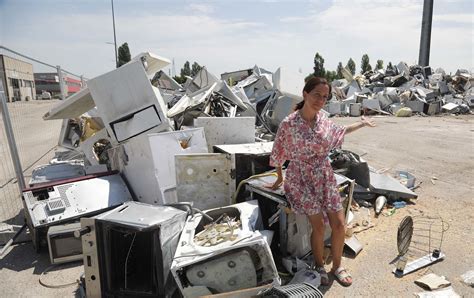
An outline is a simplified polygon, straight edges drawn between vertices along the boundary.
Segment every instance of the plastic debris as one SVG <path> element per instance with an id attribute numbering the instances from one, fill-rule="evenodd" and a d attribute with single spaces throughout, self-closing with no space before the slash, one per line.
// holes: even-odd
<path id="1" fill-rule="evenodd" d="M 415 281 L 415 283 L 421 286 L 431 290 L 435 290 L 449 286 L 451 283 L 443 276 L 439 276 L 433 273 L 430 273 Z"/>
<path id="2" fill-rule="evenodd" d="M 461 275 L 461 277 L 464 283 L 472 287 L 474 287 L 474 270 L 471 270 Z"/>
<path id="3" fill-rule="evenodd" d="M 383 209 L 387 202 L 387 198 L 384 196 L 381 196 L 377 197 L 375 205 L 375 211 L 376 215 L 379 215 Z"/>
<path id="4" fill-rule="evenodd" d="M 399 109 L 395 114 L 396 117 L 411 117 L 412 115 L 412 111 L 409 107 L 406 107 Z"/>
<path id="5" fill-rule="evenodd" d="M 447 287 L 447 288 L 435 291 L 425 292 L 421 292 L 414 294 L 419 298 L 444 298 L 448 297 L 453 298 L 458 298 L 462 297 L 460 296 L 456 293 L 452 287 Z"/>
<path id="6" fill-rule="evenodd" d="M 392 202 L 391 204 L 394 208 L 398 209 L 406 207 L 406 202 L 404 201 L 394 201 L 396 202 Z"/>
<path id="7" fill-rule="evenodd" d="M 321 283 L 321 277 L 319 273 L 314 270 L 308 269 L 303 269 L 295 273 L 293 279 L 288 283 L 291 284 L 307 283 L 315 287 L 319 287 Z"/>
<path id="8" fill-rule="evenodd" d="M 393 216 L 391 215 L 395 214 L 396 210 L 396 208 L 391 208 L 389 209 L 388 209 L 382 213 L 385 216 Z"/>
<path id="9" fill-rule="evenodd" d="M 406 187 L 411 189 L 415 186 L 416 178 L 414 175 L 407 171 L 397 171 L 396 174 L 401 184 L 405 185 Z"/>

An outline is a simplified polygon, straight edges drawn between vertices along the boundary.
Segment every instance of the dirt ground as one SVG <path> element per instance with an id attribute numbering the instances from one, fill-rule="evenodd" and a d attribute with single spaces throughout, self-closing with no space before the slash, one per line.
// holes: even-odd
<path id="1" fill-rule="evenodd" d="M 450 116 L 401 118 L 391 117 L 375 118 L 378 127 L 357 131 L 346 137 L 344 147 L 359 154 L 368 153 L 363 157 L 376 169 L 389 168 L 388 173 L 394 174 L 396 170 L 407 170 L 416 176 L 417 182 L 423 182 L 416 191 L 418 198 L 415 203 L 397 211 L 394 215 L 387 217 L 381 216 L 373 221 L 377 226 L 358 235 L 359 240 L 365 245 L 363 251 L 354 259 L 345 260 L 345 263 L 354 277 L 354 285 L 346 289 L 336 283 L 327 292 L 329 297 L 350 296 L 409 296 L 423 290 L 413 282 L 429 272 L 444 276 L 451 282 L 454 289 L 459 295 L 473 297 L 474 290 L 461 282 L 460 275 L 474 268 L 474 258 L 472 251 L 474 236 L 472 229 L 474 205 L 472 179 L 474 175 L 474 118 L 470 116 Z M 395 265 L 389 263 L 398 255 L 396 243 L 398 223 L 407 215 L 430 217 L 440 217 L 449 224 L 449 230 L 445 232 L 441 249 L 446 255 L 445 260 L 398 279 L 391 272 Z M 351 122 L 351 118 L 335 118 L 336 123 L 347 124 Z"/>
<path id="2" fill-rule="evenodd" d="M 474 290 L 463 283 L 460 278 L 461 274 L 474 269 L 474 257 L 473 253 L 474 237 L 472 229 L 474 221 L 473 215 L 474 209 L 472 180 L 474 172 L 474 115 L 460 116 L 444 115 L 437 117 L 415 117 L 407 118 L 385 117 L 374 117 L 378 127 L 372 128 L 365 128 L 347 136 L 343 148 L 362 154 L 369 165 L 377 169 L 386 169 L 388 174 L 393 174 L 397 170 L 407 170 L 416 176 L 416 181 L 422 183 L 416 190 L 418 197 L 414 204 L 397 210 L 392 216 L 380 216 L 370 220 L 376 226 L 356 235 L 364 247 L 360 254 L 354 258 L 345 258 L 343 262 L 354 277 L 354 284 L 346 289 L 335 282 L 323 290 L 327 297 L 356 296 L 372 297 L 385 296 L 397 296 L 407 297 L 424 290 L 413 281 L 430 272 L 445 276 L 451 282 L 454 289 L 460 296 L 474 296 Z M 398 223 L 407 215 L 422 217 L 439 217 L 449 224 L 449 230 L 445 232 L 441 249 L 447 257 L 442 261 L 401 278 L 397 278 L 391 273 L 394 266 L 392 262 L 398 254 L 396 244 Z M 0 297 L 27 296 L 65 296 L 69 297 L 77 295 L 75 286 L 59 289 L 52 289 L 41 286 L 38 282 L 40 275 L 49 265 L 49 258 L 47 252 L 37 255 L 29 242 L 11 247 L 6 255 L 0 259 Z M 74 282 L 82 272 L 82 267 L 76 263 L 63 270 L 56 270 L 42 277 L 47 283 L 56 284 Z M 358 118 L 333 118 L 336 123 L 347 124 L 354 122 Z"/>

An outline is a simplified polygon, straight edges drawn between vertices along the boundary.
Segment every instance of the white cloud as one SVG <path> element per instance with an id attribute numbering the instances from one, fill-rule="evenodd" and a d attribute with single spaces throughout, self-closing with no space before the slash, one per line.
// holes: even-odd
<path id="1" fill-rule="evenodd" d="M 195 3 L 191 3 L 193 4 L 190 4 L 187 10 L 191 12 L 191 13 L 202 14 L 209 14 L 213 12 L 214 12 L 214 7 L 209 4 L 205 4 L 199 3 L 201 4 Z"/>
<path id="2" fill-rule="evenodd" d="M 274 72 L 279 65 L 309 73 L 312 69 L 312 63 L 315 52 L 320 52 L 325 59 L 326 69 L 335 69 L 339 60 L 345 65 L 349 58 L 353 58 L 359 70 L 361 56 L 367 52 L 373 65 L 378 58 L 395 63 L 403 60 L 410 64 L 416 62 L 418 58 L 422 5 L 421 1 L 374 2 L 368 1 L 337 1 L 322 11 L 311 7 L 300 15 L 283 17 L 279 19 L 263 18 L 256 19 L 242 16 L 228 17 L 217 15 L 213 7 L 207 4 L 192 4 L 178 13 L 164 12 L 160 14 L 143 13 L 131 16 L 116 15 L 117 39 L 118 43 L 128 42 L 133 55 L 147 50 L 171 59 L 175 58 L 177 73 L 186 60 L 208 66 L 209 70 L 218 75 L 223 72 L 250 67 L 256 64 Z M 110 15 L 105 12 L 101 14 L 83 14 L 72 16 L 51 15 L 46 18 L 40 14 L 28 22 L 15 24 L 15 28 L 23 33 L 5 41 L 4 45 L 54 64 L 59 64 L 68 70 L 92 77 L 110 70 L 114 63 L 113 46 L 104 44 L 113 40 L 113 36 Z M 473 68 L 472 51 L 473 47 L 472 30 L 469 26 L 447 26 L 456 22 L 467 23 L 471 14 L 434 14 L 430 60 L 433 67 L 442 67 L 449 72 L 461 68 Z M 43 34 L 44 28 L 48 28 L 48 35 Z M 437 26 L 438 22 L 444 22 L 442 26 Z"/>
<path id="3" fill-rule="evenodd" d="M 468 25 L 473 26 L 474 20 L 474 15 L 465 13 L 467 14 L 447 14 L 435 15 L 433 16 L 433 20 L 434 22 L 441 21 L 448 22 L 452 22 L 455 24 L 460 23 Z"/>
<path id="4" fill-rule="evenodd" d="M 288 17 L 280 18 L 279 21 L 283 23 L 298 23 L 310 21 L 312 18 L 311 16 L 307 16 L 303 17 L 301 16 L 297 16 L 299 17 Z"/>
<path id="5" fill-rule="evenodd" d="M 354 59 L 359 69 L 361 56 L 367 52 L 373 65 L 377 59 L 383 59 L 386 63 L 404 61 L 410 64 L 417 63 L 421 31 L 422 5 L 421 1 L 368 1 L 337 1 L 330 7 L 320 13 L 315 12 L 306 18 L 301 18 L 306 24 L 300 34 L 306 36 L 310 41 L 306 42 L 313 52 L 319 51 L 325 59 L 325 65 L 327 69 L 334 69 L 340 60 L 344 65 L 350 57 Z M 472 14 L 448 14 L 440 15 L 434 14 L 433 19 L 433 26 L 431 38 L 431 55 L 430 64 L 435 67 L 442 67 L 449 71 L 454 71 L 458 68 L 473 68 Z M 471 27 L 466 26 L 462 27 L 456 26 L 456 22 L 465 24 L 470 23 Z M 297 18 L 287 18 L 291 21 L 297 22 Z M 438 22 L 443 22 L 442 26 L 438 26 Z M 452 54 L 455 48 L 456 54 Z"/>

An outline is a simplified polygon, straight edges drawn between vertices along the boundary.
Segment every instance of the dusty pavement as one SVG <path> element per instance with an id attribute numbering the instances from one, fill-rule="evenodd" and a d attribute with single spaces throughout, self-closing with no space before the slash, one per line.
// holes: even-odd
<path id="1" fill-rule="evenodd" d="M 381 216 L 373 220 L 376 227 L 356 235 L 365 246 L 363 250 L 356 258 L 344 261 L 354 277 L 354 284 L 349 288 L 343 288 L 336 282 L 326 293 L 329 297 L 352 296 L 410 296 L 423 290 L 413 281 L 428 273 L 446 276 L 457 293 L 464 296 L 474 296 L 474 289 L 468 287 L 460 281 L 460 275 L 474 268 L 474 258 L 473 254 L 474 236 L 472 232 L 474 205 L 472 180 L 474 176 L 474 116 L 443 116 L 441 117 L 421 117 L 401 118 L 391 117 L 375 118 L 377 128 L 365 128 L 347 136 L 343 147 L 360 154 L 367 153 L 364 157 L 376 169 L 389 168 L 388 173 L 392 174 L 398 169 L 407 170 L 415 175 L 418 182 L 423 182 L 416 192 L 419 196 L 415 203 L 397 211 L 393 216 L 387 217 Z M 396 237 L 397 227 L 402 218 L 407 215 L 439 216 L 450 225 L 442 245 L 442 251 L 447 255 L 445 260 L 399 279 L 394 277 L 391 271 L 395 265 L 388 264 L 397 256 Z M 348 118 L 333 118 L 337 123 L 348 124 L 355 120 Z M 438 178 L 433 184 L 430 180 L 434 177 Z"/>
<path id="2" fill-rule="evenodd" d="M 472 230 L 474 206 L 472 180 L 474 176 L 474 116 L 453 116 L 448 115 L 437 117 L 413 117 L 409 118 L 375 117 L 377 128 L 365 128 L 347 136 L 343 147 L 361 154 L 366 153 L 364 157 L 376 169 L 389 168 L 387 173 L 393 174 L 397 169 L 408 170 L 416 176 L 417 182 L 423 182 L 416 191 L 419 196 L 414 205 L 410 205 L 397 211 L 394 215 L 388 217 L 382 216 L 371 220 L 377 226 L 356 235 L 364 245 L 362 252 L 354 259 L 345 259 L 344 263 L 354 277 L 354 284 L 347 289 L 335 282 L 324 290 L 326 297 L 357 296 L 383 296 L 412 297 L 414 293 L 424 291 L 412 281 L 430 272 L 445 276 L 452 284 L 455 291 L 462 296 L 474 296 L 474 289 L 463 284 L 459 276 L 469 270 L 474 270 L 474 257 L 473 253 L 474 237 Z M 445 260 L 400 279 L 393 276 L 391 271 L 395 265 L 389 263 L 397 256 L 396 233 L 399 222 L 405 215 L 440 216 L 451 226 L 445 234 L 442 250 L 446 255 Z M 42 271 L 49 266 L 47 251 L 38 256 L 34 251 L 30 242 L 13 247 L 0 261 L 0 297 L 26 296 L 30 297 L 47 296 L 51 297 L 64 296 L 70 297 L 75 295 L 76 287 L 57 289 L 45 288 L 37 282 Z M 56 271 L 44 277 L 47 282 L 56 284 L 72 282 L 78 278 L 82 270 L 80 265 L 76 265 L 64 271 Z M 358 118 L 333 118 L 336 123 L 346 124 L 354 122 Z"/>

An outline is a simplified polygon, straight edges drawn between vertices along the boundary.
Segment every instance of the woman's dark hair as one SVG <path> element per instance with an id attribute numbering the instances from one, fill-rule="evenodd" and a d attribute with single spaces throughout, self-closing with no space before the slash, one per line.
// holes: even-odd
<path id="1" fill-rule="evenodd" d="M 329 88 L 329 97 L 331 94 L 332 89 L 331 86 L 325 78 L 317 77 L 311 77 L 311 78 L 307 80 L 303 89 L 306 93 L 310 93 L 317 86 L 323 84 L 328 86 Z M 305 101 L 303 100 L 296 105 L 294 110 L 300 110 L 303 106 Z"/>

